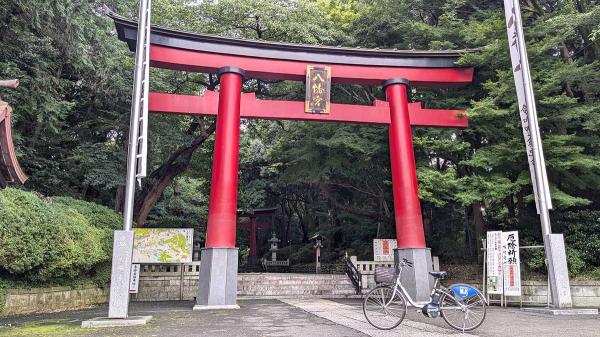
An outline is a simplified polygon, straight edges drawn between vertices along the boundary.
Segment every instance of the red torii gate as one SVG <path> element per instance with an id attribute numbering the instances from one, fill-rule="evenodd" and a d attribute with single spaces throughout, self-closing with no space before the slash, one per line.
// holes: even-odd
<path id="1" fill-rule="evenodd" d="M 249 230 L 249 264 L 252 269 L 256 268 L 257 256 L 257 230 L 272 227 L 273 223 L 273 216 L 276 212 L 278 208 L 261 208 L 263 209 L 239 210 L 237 212 L 238 218 L 243 217 L 249 219 L 246 221 L 237 223 L 238 228 Z M 257 217 L 263 217 L 268 215 L 271 219 L 270 223 L 257 221 Z"/>
<path id="2" fill-rule="evenodd" d="M 195 308 L 236 308 L 237 274 L 237 249 L 235 245 L 238 175 L 239 133 L 240 118 L 259 118 L 343 122 L 388 125 L 389 135 L 397 246 L 396 258 L 407 258 L 414 261 L 415 268 L 403 274 L 403 282 L 415 300 L 426 300 L 429 296 L 429 277 L 427 272 L 431 270 L 431 254 L 425 243 L 412 140 L 411 126 L 448 127 L 467 128 L 467 119 L 462 110 L 423 109 L 419 103 L 408 103 L 408 86 L 446 88 L 460 87 L 472 82 L 473 68 L 456 66 L 455 62 L 464 51 L 419 51 L 375 50 L 302 45 L 228 38 L 153 27 L 151 31 L 150 61 L 152 66 L 176 70 L 217 74 L 220 79 L 220 92 L 206 91 L 203 96 L 151 93 L 149 97 L 149 110 L 154 112 L 196 115 L 217 115 L 217 121 L 206 244 L 202 254 L 199 291 Z M 308 114 L 304 112 L 304 102 L 257 100 L 253 94 L 241 94 L 243 78 L 304 81 L 308 65 L 330 67 L 332 84 L 383 85 L 388 102 L 375 101 L 373 106 L 342 104 L 331 104 L 330 114 Z M 130 49 L 135 51 L 138 23 L 112 14 L 119 38 L 128 43 Z"/>

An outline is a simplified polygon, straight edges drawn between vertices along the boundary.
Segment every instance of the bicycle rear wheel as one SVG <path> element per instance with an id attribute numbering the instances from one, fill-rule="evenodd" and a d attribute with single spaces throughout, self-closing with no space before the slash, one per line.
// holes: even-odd
<path id="1" fill-rule="evenodd" d="M 378 286 L 370 291 L 365 298 L 363 305 L 363 312 L 368 322 L 378 329 L 385 330 L 389 330 L 398 326 L 403 320 L 406 314 L 407 308 L 406 302 L 402 294 L 399 292 L 394 293 L 394 289 L 389 286 Z"/>
<path id="2" fill-rule="evenodd" d="M 465 299 L 461 299 L 444 293 L 440 299 L 440 307 L 441 315 L 448 325 L 460 331 L 470 331 L 475 329 L 483 323 L 486 315 L 486 305 L 483 296 L 479 293 L 471 297 Z"/>

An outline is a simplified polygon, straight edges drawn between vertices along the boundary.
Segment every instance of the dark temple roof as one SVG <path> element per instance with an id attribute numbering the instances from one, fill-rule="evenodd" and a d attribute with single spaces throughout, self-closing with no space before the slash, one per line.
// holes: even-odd
<path id="1" fill-rule="evenodd" d="M 297 44 L 225 37 L 205 34 L 199 34 L 152 26 L 151 31 L 151 44 L 189 50 L 222 54 L 270 59 L 331 64 L 340 64 L 391 67 L 423 67 L 432 68 L 461 67 L 455 63 L 462 54 L 473 51 L 467 50 L 425 51 L 409 50 L 370 49 Z M 107 15 L 114 20 L 119 39 L 127 43 L 131 51 L 135 51 L 137 35 L 137 21 L 128 19 L 109 11 Z"/>

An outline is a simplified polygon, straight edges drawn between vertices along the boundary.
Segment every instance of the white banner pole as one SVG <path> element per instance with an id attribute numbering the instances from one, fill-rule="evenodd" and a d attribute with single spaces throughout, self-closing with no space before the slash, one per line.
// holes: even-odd
<path id="1" fill-rule="evenodd" d="M 548 263 L 548 270 L 552 291 L 553 305 L 560 307 L 570 307 L 572 304 L 569 278 L 566 260 L 566 253 L 564 245 L 564 240 L 561 234 L 552 234 L 549 212 L 552 207 L 551 198 L 545 164 L 531 78 L 522 24 L 519 0 L 504 0 L 505 16 L 513 74 L 517 93 L 517 97 L 525 141 L 537 210 L 540 216 L 541 228 L 545 249 L 545 253 Z"/>

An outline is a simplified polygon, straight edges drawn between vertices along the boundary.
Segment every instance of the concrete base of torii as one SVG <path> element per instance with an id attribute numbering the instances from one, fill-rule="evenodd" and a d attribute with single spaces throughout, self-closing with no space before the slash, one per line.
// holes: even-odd
<path id="1" fill-rule="evenodd" d="M 427 302 L 430 300 L 431 290 L 434 284 L 434 278 L 428 273 L 433 271 L 431 252 L 430 248 L 400 248 L 398 249 L 394 249 L 394 260 L 396 264 L 405 259 L 413 263 L 413 267 L 405 266 L 402 271 L 401 282 L 403 286 L 414 301 L 419 302 Z"/>
<path id="2" fill-rule="evenodd" d="M 237 302 L 237 283 L 238 261 L 238 248 L 204 248 L 201 252 L 201 260 L 199 278 L 199 288 L 196 303 L 193 310 L 220 309 L 239 309 Z"/>

